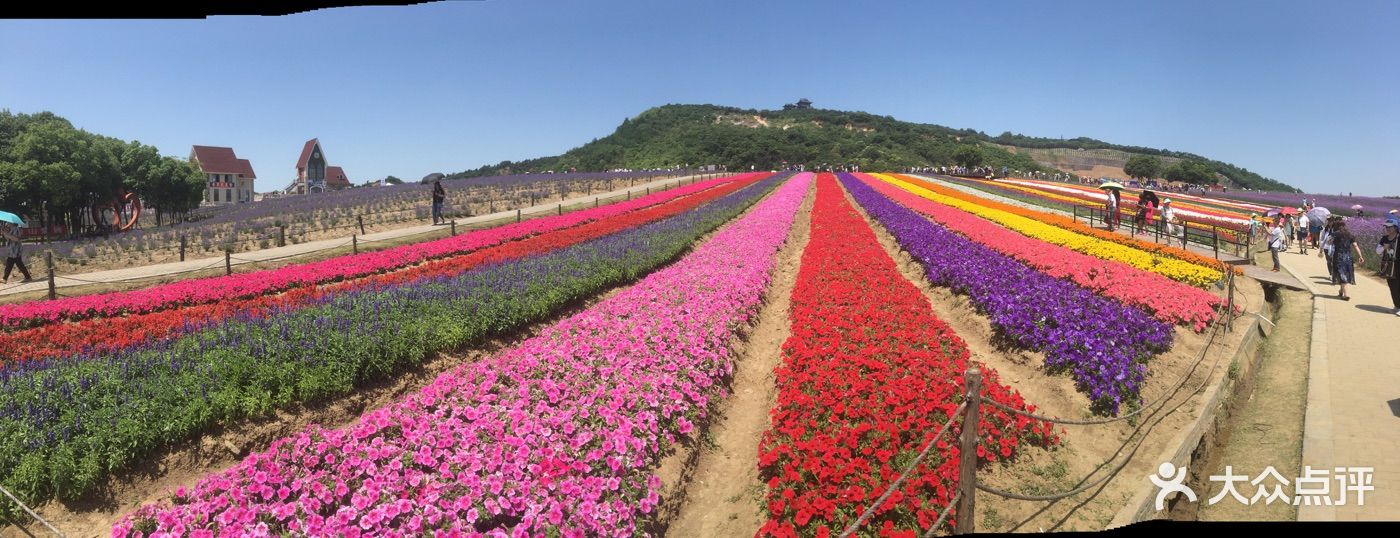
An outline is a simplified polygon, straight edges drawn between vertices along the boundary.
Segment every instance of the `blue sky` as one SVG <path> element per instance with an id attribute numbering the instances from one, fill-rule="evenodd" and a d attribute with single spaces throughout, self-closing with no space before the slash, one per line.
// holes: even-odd
<path id="1" fill-rule="evenodd" d="M 412 180 L 434 171 L 455 172 L 493 162 L 556 154 L 611 132 L 623 118 L 664 103 L 705 103 L 771 109 L 805 96 L 822 108 L 865 111 L 911 121 L 1050 137 L 1088 136 L 1117 143 L 1189 151 L 1224 160 L 1313 192 L 1400 193 L 1400 30 L 1400 2 L 1089 2 L 613 1 L 519 0 L 333 9 L 282 17 L 218 17 L 207 20 L 113 21 L 0 21 L 0 107 L 16 112 L 54 111 L 87 130 L 155 145 L 165 154 L 185 156 L 193 144 L 230 146 L 254 164 L 260 192 L 287 184 L 303 141 L 319 136 L 329 158 L 358 182 L 393 175 Z"/>

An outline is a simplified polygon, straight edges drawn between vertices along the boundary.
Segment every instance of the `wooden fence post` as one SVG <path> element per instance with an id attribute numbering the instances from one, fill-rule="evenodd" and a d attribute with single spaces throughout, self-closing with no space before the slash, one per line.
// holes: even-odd
<path id="1" fill-rule="evenodd" d="M 560 215 L 562 215 L 562 203 L 560 204 L 558 204 L 557 210 L 557 214 Z"/>
<path id="2" fill-rule="evenodd" d="M 362 217 L 361 215 L 357 215 L 357 222 L 359 227 L 360 233 L 362 235 L 366 233 Z"/>
<path id="3" fill-rule="evenodd" d="M 450 221 L 451 227 L 451 235 L 453 236 L 457 235 L 455 219 L 454 219 Z"/>
<path id="4" fill-rule="evenodd" d="M 231 275 L 231 250 L 225 250 L 225 255 L 226 275 Z"/>
<path id="5" fill-rule="evenodd" d="M 965 402 L 967 406 L 964 415 L 960 449 L 960 477 L 959 481 L 960 499 L 958 507 L 955 534 L 975 533 L 975 510 L 977 447 L 979 440 L 979 420 L 981 375 L 979 367 L 973 366 L 966 371 L 964 376 L 966 388 Z"/>
<path id="6" fill-rule="evenodd" d="M 180 234 L 180 244 L 179 257 L 181 262 L 185 261 L 186 257 L 187 242 L 187 238 L 185 234 Z"/>
<path id="7" fill-rule="evenodd" d="M 48 300 L 56 300 L 57 296 L 56 291 L 55 272 L 51 250 L 45 252 L 46 253 L 45 257 L 47 270 L 48 292 Z"/>
<path id="8" fill-rule="evenodd" d="M 352 235 L 352 251 L 354 254 L 358 254 L 358 242 L 357 235 Z"/>
<path id="9" fill-rule="evenodd" d="M 521 209 L 517 209 L 516 221 L 517 223 L 521 222 L 522 216 Z"/>
<path id="10" fill-rule="evenodd" d="M 278 231 L 278 246 L 283 248 L 286 244 L 285 237 L 285 230 L 286 230 L 285 226 L 279 226 Z"/>

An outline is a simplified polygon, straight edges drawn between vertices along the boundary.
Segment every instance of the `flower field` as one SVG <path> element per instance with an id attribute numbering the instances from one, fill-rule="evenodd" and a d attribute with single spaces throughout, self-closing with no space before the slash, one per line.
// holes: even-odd
<path id="1" fill-rule="evenodd" d="M 1222 279 L 1224 275 L 1216 263 L 1206 266 L 1177 259 L 1161 258 L 1147 251 L 1096 236 L 1078 233 L 1018 213 L 941 194 L 929 189 L 886 175 L 886 180 L 909 191 L 942 204 L 955 207 L 989 220 L 1032 238 L 1058 245 L 1099 258 L 1123 262 L 1137 268 L 1160 274 L 1174 280 L 1200 287 L 1205 287 Z"/>
<path id="2" fill-rule="evenodd" d="M 139 290 L 68 298 L 55 301 L 0 305 L 0 327 L 30 326 L 59 321 L 157 311 L 164 308 L 206 303 L 259 295 L 295 287 L 361 276 L 408 266 L 427 260 L 470 251 L 543 232 L 562 229 L 703 191 L 724 182 L 749 178 L 720 178 L 647 196 L 623 203 L 503 226 L 430 242 L 407 245 L 363 255 L 343 256 L 317 262 L 255 272 L 186 281 Z"/>
<path id="3" fill-rule="evenodd" d="M 1119 261 L 1094 257 L 1046 242 L 1023 236 L 950 206 L 940 205 L 888 183 L 864 176 L 857 176 L 882 194 L 941 223 L 974 241 L 1020 261 L 1056 278 L 1065 278 L 1098 294 L 1152 313 L 1161 321 L 1189 326 L 1199 331 L 1216 318 L 1216 310 L 1222 303 L 1221 299 L 1201 289 L 1171 280 L 1159 274 L 1140 270 Z"/>
<path id="4" fill-rule="evenodd" d="M 1210 208 L 1198 203 L 1182 203 L 1186 198 L 1177 197 L 1173 202 L 1177 215 L 1184 221 L 1207 225 L 1214 225 L 1236 230 L 1245 229 L 1249 223 L 1249 210 L 1227 211 Z M 1021 187 L 1031 192 L 1041 192 L 1100 205 L 1105 203 L 1107 195 L 1104 191 L 1091 187 L 1044 181 L 1008 179 L 997 182 Z M 1136 192 L 1131 189 L 1124 189 L 1123 193 L 1124 211 L 1136 207 Z"/>
<path id="5" fill-rule="evenodd" d="M 1216 268 L 1222 271 L 1227 270 L 1227 264 L 1215 259 L 1173 246 L 1136 239 L 1093 227 L 1066 217 L 1040 211 L 1036 211 L 987 199 L 944 187 L 912 176 L 895 174 L 891 176 L 905 182 L 946 197 L 1028 218 L 1039 222 L 1087 236 L 1123 245 L 1161 257 L 1177 259 L 1210 268 Z"/>
<path id="6" fill-rule="evenodd" d="M 1172 346 L 1172 328 L 1141 311 L 1098 296 L 1065 280 L 1057 279 L 955 233 L 894 202 L 851 175 L 843 174 L 840 180 L 856 201 L 900 243 L 924 268 L 931 282 L 967 295 L 1005 337 L 1025 347 L 1044 352 L 1049 368 L 1068 371 L 1099 408 L 1115 414 L 1122 403 L 1135 401 L 1146 371 L 1144 361 Z"/>
<path id="7" fill-rule="evenodd" d="M 694 239 L 727 221 L 778 184 L 780 177 L 772 177 L 681 214 L 563 248 L 448 275 L 432 275 L 413 281 L 380 284 L 320 297 L 299 308 L 276 306 L 257 316 L 243 311 L 178 337 L 100 353 L 84 352 L 59 358 L 16 362 L 0 367 L 0 481 L 31 498 L 71 498 L 84 494 L 112 470 L 122 468 L 143 453 L 181 441 L 224 420 L 261 415 L 291 403 L 316 401 L 344 394 L 365 381 L 383 377 L 436 351 L 458 347 L 538 321 L 571 303 L 636 278 L 682 253 Z"/>
<path id="8" fill-rule="evenodd" d="M 726 346 L 736 327 L 753 314 L 765 288 L 775 253 L 787 237 L 798 204 L 810 185 L 810 175 L 790 182 L 750 214 L 725 229 L 675 265 L 651 275 L 620 294 L 563 321 L 495 358 L 450 372 L 400 404 L 367 415 L 353 427 L 340 430 L 308 429 L 177 495 L 169 506 L 147 506 L 116 526 L 114 536 L 157 529 L 181 534 L 198 530 L 259 534 L 372 535 L 476 532 L 491 535 L 632 535 L 639 517 L 655 509 L 658 483 L 648 468 L 677 437 L 691 434 L 695 422 L 703 419 L 708 399 L 723 396 L 718 381 L 733 370 Z"/>
<path id="9" fill-rule="evenodd" d="M 572 214 L 525 222 L 521 228 L 468 235 L 466 241 L 447 239 L 401 249 L 337 258 L 329 261 L 280 268 L 276 270 L 184 282 L 127 293 L 106 295 L 111 301 L 101 319 L 84 318 L 74 323 L 49 323 L 30 329 L 0 333 L 0 357 L 13 360 L 60 357 L 86 351 L 111 351 L 186 332 L 236 313 L 256 316 L 273 308 L 294 308 L 331 295 L 362 288 L 410 282 L 431 277 L 456 274 L 478 266 L 550 251 L 686 211 L 756 181 L 759 177 L 745 177 L 700 190 L 662 193 L 670 196 L 604 207 L 597 213 L 576 216 Z M 48 303 L 53 307 L 31 306 L 30 312 L 49 307 L 48 313 L 76 310 L 72 303 L 84 305 L 102 304 L 98 298 L 77 297 Z M 219 289 L 227 285 L 247 294 L 215 299 Z M 445 254 L 411 264 L 414 255 L 448 249 Z M 269 296 L 276 282 L 294 286 L 287 292 Z M 119 305 L 152 304 L 148 310 L 118 310 Z M 320 282 L 309 276 L 319 273 L 336 275 Z M 158 301 L 160 297 L 184 299 Z M 113 317 L 113 311 L 126 314 Z M 97 309 L 88 309 L 92 317 Z"/>
<path id="10" fill-rule="evenodd" d="M 120 292 L 0 307 L 0 483 L 25 500 L 53 506 L 108 505 L 112 536 L 643 536 L 666 532 L 693 479 L 674 462 L 712 457 L 709 436 L 740 435 L 753 495 L 725 503 L 751 502 L 756 519 L 744 534 L 783 536 L 836 536 L 871 508 L 857 536 L 918 536 L 928 530 L 958 492 L 964 387 L 964 373 L 974 365 L 982 370 L 983 398 L 1016 410 L 1116 415 L 1141 403 L 1165 356 L 1168 371 L 1225 311 L 1212 285 L 1224 278 L 1223 265 L 1183 250 L 1112 234 L 1054 215 L 999 203 L 901 174 L 763 173 L 713 179 L 624 202 L 386 250 L 263 271 Z M 1065 431 L 986 404 L 977 423 L 979 468 L 1011 467 L 1066 444 Z M 179 479 L 113 495 L 113 480 L 214 436 L 269 419 L 282 424 L 233 461 L 195 462 Z M 319 425 L 347 419 L 306 410 L 364 392 L 376 403 L 342 428 Z M 760 425 L 723 429 L 731 394 L 767 394 L 744 409 Z M 886 500 L 872 507 L 908 467 L 911 473 Z M 438 356 L 465 351 L 477 358 L 432 363 Z M 436 366 L 437 377 L 406 375 Z"/>
<path id="11" fill-rule="evenodd" d="M 824 536 L 838 533 L 879 497 L 963 401 L 962 373 L 968 366 L 968 351 L 962 340 L 934 316 L 916 288 L 898 273 L 892 260 L 876 242 L 873 232 L 845 199 L 831 174 L 823 174 L 819 179 L 811 240 L 806 248 L 793 297 L 792 336 L 783 346 L 784 364 L 776 372 L 778 396 L 771 429 L 762 439 L 760 462 L 768 482 L 767 507 L 769 517 L 760 534 L 774 536 Z M 866 529 L 927 529 L 952 499 L 958 474 L 959 453 L 955 442 L 939 441 L 936 456 L 924 462 L 866 524 Z M 984 434 L 978 456 L 983 462 L 1011 458 L 1022 444 L 1045 445 L 1055 441 L 1047 426 L 994 411 L 982 416 Z M 1024 409 L 1028 407 L 1014 391 L 998 382 L 995 371 L 984 371 L 987 397 Z"/>

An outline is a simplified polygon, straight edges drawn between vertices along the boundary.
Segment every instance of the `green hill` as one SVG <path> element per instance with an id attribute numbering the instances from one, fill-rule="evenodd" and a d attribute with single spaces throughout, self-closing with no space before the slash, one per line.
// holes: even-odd
<path id="1" fill-rule="evenodd" d="M 1066 140 L 1027 137 L 1008 133 L 995 137 L 973 130 L 907 122 L 867 113 L 807 108 L 780 110 L 750 110 L 710 105 L 669 105 L 649 109 L 632 118 L 625 119 L 612 134 L 555 156 L 516 162 L 507 161 L 455 174 L 452 178 L 541 171 L 662 168 L 680 165 L 722 164 L 732 170 L 771 169 L 800 163 L 811 169 L 823 165 L 857 164 L 864 170 L 895 170 L 920 166 L 961 164 L 1056 172 L 1055 161 L 1037 161 L 1037 152 L 1018 150 L 1056 148 L 1117 150 L 1124 153 L 1155 155 L 1169 163 L 1175 160 L 1200 160 L 1208 164 L 1228 185 L 1258 189 L 1297 191 L 1291 187 L 1236 166 L 1186 153 L 1117 145 L 1086 138 Z"/>

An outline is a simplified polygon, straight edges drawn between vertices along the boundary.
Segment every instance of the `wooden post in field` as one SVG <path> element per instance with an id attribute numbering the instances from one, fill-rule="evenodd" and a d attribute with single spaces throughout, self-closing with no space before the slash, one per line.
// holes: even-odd
<path id="1" fill-rule="evenodd" d="M 979 421 L 981 372 L 978 367 L 972 366 L 965 373 L 966 396 L 964 400 L 967 406 L 964 416 L 960 450 L 960 471 L 959 488 L 961 496 L 957 510 L 956 534 L 966 534 L 975 532 L 975 510 L 977 447 L 979 439 L 978 425 Z"/>
<path id="2" fill-rule="evenodd" d="M 278 246 L 283 248 L 286 244 L 285 237 L 285 230 L 286 230 L 285 226 L 278 226 Z"/>
<path id="3" fill-rule="evenodd" d="M 451 235 L 454 236 L 457 234 L 456 230 L 456 226 L 455 219 L 454 219 L 450 221 L 451 227 Z"/>
<path id="4" fill-rule="evenodd" d="M 599 197 L 595 197 L 594 209 L 595 207 L 596 209 L 599 205 Z"/>
<path id="5" fill-rule="evenodd" d="M 648 188 L 647 186 L 646 191 L 647 195 L 651 195 L 649 186 Z"/>
<path id="6" fill-rule="evenodd" d="M 557 210 L 557 214 L 560 215 L 562 215 L 562 203 L 560 204 L 558 204 Z"/>
<path id="7" fill-rule="evenodd" d="M 516 221 L 517 223 L 521 222 L 522 216 L 521 209 L 517 209 Z"/>
<path id="8" fill-rule="evenodd" d="M 354 254 L 358 254 L 358 242 L 357 235 L 352 235 L 352 251 Z"/>
<path id="9" fill-rule="evenodd" d="M 357 215 L 357 222 L 359 227 L 360 233 L 362 235 L 366 233 L 362 217 L 361 215 Z"/>
<path id="10" fill-rule="evenodd" d="M 185 261 L 186 257 L 187 242 L 187 238 L 185 234 L 180 234 L 180 242 L 179 257 L 181 262 Z"/>
<path id="11" fill-rule="evenodd" d="M 48 300 L 56 300 L 57 296 L 56 291 L 55 272 L 52 255 L 52 251 L 46 251 L 45 259 L 47 271 L 48 293 Z"/>
<path id="12" fill-rule="evenodd" d="M 225 250 L 225 255 L 226 275 L 231 275 L 231 250 Z"/>

